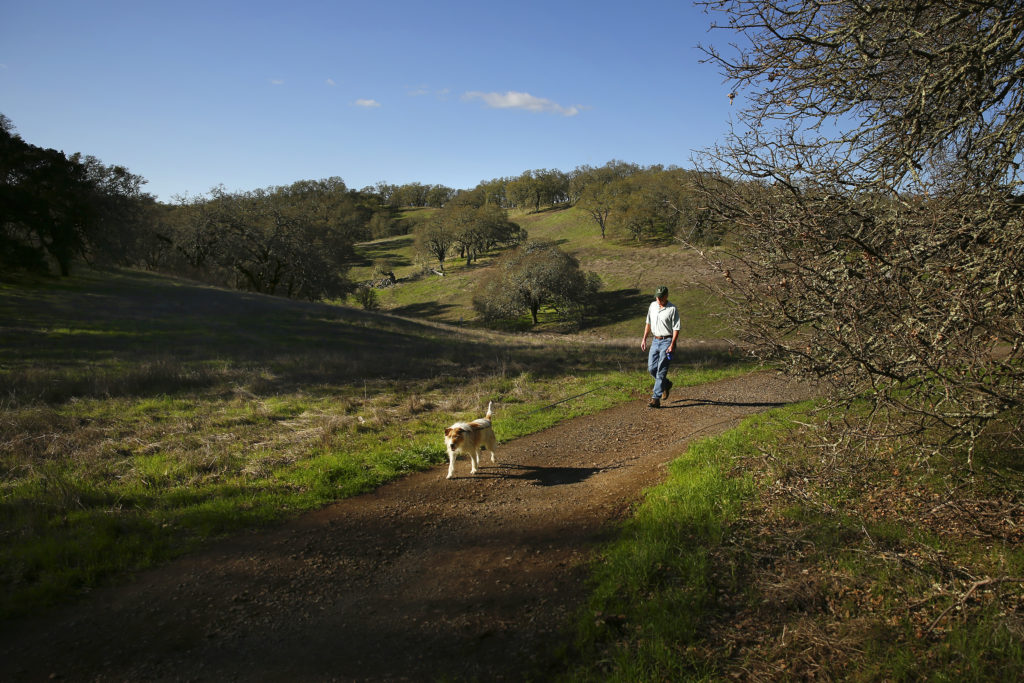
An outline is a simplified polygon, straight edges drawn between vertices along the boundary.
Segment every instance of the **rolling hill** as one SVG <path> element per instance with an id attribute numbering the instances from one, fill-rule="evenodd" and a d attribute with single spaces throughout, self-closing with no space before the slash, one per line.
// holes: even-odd
<path id="1" fill-rule="evenodd" d="M 657 285 L 666 284 L 670 289 L 670 298 L 680 309 L 683 320 L 681 337 L 690 340 L 714 340 L 730 336 L 730 331 L 718 314 L 723 310 L 723 302 L 702 287 L 715 276 L 698 257 L 677 243 L 657 244 L 637 244 L 611 230 L 605 240 L 584 212 L 574 207 L 530 213 L 512 212 L 509 217 L 528 232 L 530 239 L 551 241 L 578 259 L 583 270 L 597 272 L 604 284 L 579 335 L 585 338 L 626 339 L 637 337 L 642 332 L 646 308 Z M 401 315 L 448 323 L 476 325 L 477 314 L 472 305 L 474 288 L 498 254 L 486 254 L 470 266 L 457 259 L 448 261 L 444 278 L 429 270 L 436 263 L 428 263 L 416 254 L 412 235 L 403 235 L 358 244 L 357 251 L 361 260 L 350 274 L 358 281 L 372 280 L 375 263 L 387 263 L 399 282 L 394 287 L 378 290 L 378 301 L 383 310 Z M 542 319 L 533 332 L 565 332 L 551 313 Z"/>

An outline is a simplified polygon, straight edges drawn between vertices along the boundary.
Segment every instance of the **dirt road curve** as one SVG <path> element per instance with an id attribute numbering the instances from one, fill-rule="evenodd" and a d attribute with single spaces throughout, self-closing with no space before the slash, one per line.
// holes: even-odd
<path id="1" fill-rule="evenodd" d="M 129 585 L 95 592 L 84 602 L 44 618 L 5 625 L 0 633 L 0 680 L 133 681 L 147 680 L 272 681 L 487 679 L 520 680 L 533 675 L 543 678 L 551 647 L 560 643 L 570 616 L 584 599 L 585 559 L 646 488 L 663 478 L 665 464 L 683 451 L 689 441 L 726 430 L 748 414 L 807 396 L 806 391 L 772 374 L 760 373 L 691 389 L 676 389 L 661 410 L 652 411 L 640 400 L 498 446 L 499 463 L 471 479 L 465 459 L 456 464 L 456 479 L 444 480 L 447 465 L 406 477 L 371 494 L 349 499 L 268 532 L 246 534 L 138 577 Z"/>

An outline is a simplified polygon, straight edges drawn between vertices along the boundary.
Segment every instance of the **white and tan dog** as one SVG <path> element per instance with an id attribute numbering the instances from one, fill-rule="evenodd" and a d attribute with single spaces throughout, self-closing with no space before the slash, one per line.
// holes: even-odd
<path id="1" fill-rule="evenodd" d="M 471 465 L 471 474 L 476 474 L 478 469 L 480 452 L 484 450 L 490 451 L 490 458 L 492 463 L 496 462 L 495 455 L 496 439 L 491 425 L 492 405 L 490 401 L 485 417 L 468 422 L 458 422 L 445 429 L 445 444 L 449 459 L 448 479 L 452 478 L 457 454 L 462 453 L 469 457 Z"/>

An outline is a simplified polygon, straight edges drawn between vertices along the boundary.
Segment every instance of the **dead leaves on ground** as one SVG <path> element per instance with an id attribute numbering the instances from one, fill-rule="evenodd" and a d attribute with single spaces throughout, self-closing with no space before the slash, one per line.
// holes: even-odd
<path id="1" fill-rule="evenodd" d="M 716 550 L 714 581 L 720 591 L 704 643 L 710 664 L 729 677 L 745 680 L 801 679 L 840 680 L 857 670 L 866 679 L 904 677 L 901 666 L 917 672 L 942 671 L 949 675 L 999 672 L 1020 653 L 1024 635 L 1024 511 L 1020 482 L 950 476 L 944 480 L 878 460 L 817 467 L 807 458 L 797 466 L 780 456 L 746 462 L 745 469 L 759 479 L 762 496 L 732 528 L 728 543 Z M 1016 640 L 1016 655 L 990 644 Z"/>

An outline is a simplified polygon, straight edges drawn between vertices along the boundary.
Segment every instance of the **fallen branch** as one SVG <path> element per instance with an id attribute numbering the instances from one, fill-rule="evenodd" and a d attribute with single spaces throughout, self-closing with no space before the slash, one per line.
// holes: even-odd
<path id="1" fill-rule="evenodd" d="M 1004 577 L 998 578 L 991 578 L 975 581 L 959 600 L 955 602 L 945 609 L 939 616 L 935 618 L 924 632 L 925 635 L 931 633 L 940 621 L 950 612 L 959 605 L 964 605 L 973 593 L 979 588 L 984 586 L 1005 583 L 1024 583 L 1024 578 Z"/>

